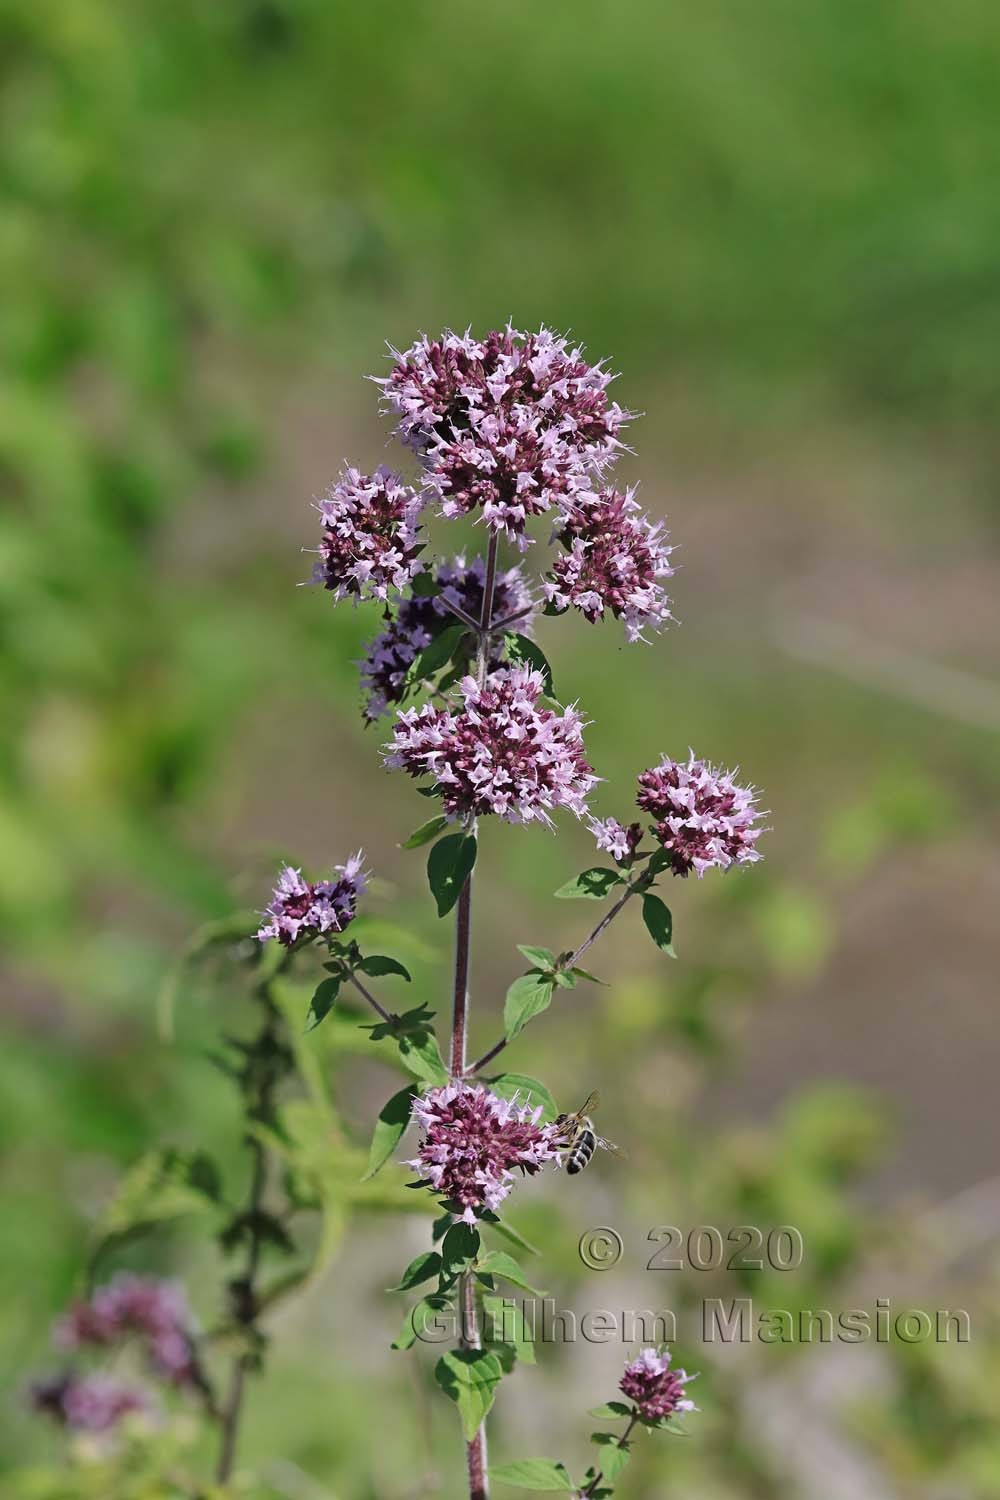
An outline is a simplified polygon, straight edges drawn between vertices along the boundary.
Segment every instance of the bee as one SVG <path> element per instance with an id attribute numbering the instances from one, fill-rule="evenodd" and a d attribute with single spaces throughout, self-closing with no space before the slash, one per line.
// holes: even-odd
<path id="1" fill-rule="evenodd" d="M 622 1149 L 596 1133 L 588 1112 L 599 1104 L 599 1094 L 594 1090 L 579 1110 L 572 1114 L 560 1114 L 554 1123 L 564 1138 L 563 1143 L 564 1160 L 567 1174 L 576 1176 L 588 1165 L 598 1148 L 608 1151 L 620 1158 L 626 1156 Z"/>

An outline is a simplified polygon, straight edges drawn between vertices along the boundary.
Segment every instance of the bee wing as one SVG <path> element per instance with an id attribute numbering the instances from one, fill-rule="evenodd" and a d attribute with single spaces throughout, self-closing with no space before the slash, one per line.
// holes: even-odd
<path id="1" fill-rule="evenodd" d="M 598 1091 L 594 1090 L 588 1097 L 577 1113 L 581 1116 L 588 1115 L 592 1110 L 596 1109 L 600 1102 L 600 1096 Z"/>
<path id="2" fill-rule="evenodd" d="M 612 1142 L 599 1136 L 595 1138 L 597 1146 L 622 1160 L 627 1159 L 627 1153 L 623 1148 Z"/>

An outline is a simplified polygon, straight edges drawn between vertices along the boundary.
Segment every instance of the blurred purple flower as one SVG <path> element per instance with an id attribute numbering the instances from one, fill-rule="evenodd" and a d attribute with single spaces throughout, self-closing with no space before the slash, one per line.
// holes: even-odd
<path id="1" fill-rule="evenodd" d="M 418 455 L 442 501 L 442 514 L 450 518 L 480 509 L 489 527 L 520 539 L 526 520 L 585 487 L 604 471 L 622 448 L 618 433 L 632 415 L 608 399 L 607 388 L 614 377 L 544 327 L 536 334 L 526 334 L 509 327 L 479 340 L 447 330 L 438 341 L 422 337 L 400 355 L 389 377 L 380 381 L 386 408 L 398 417 L 397 433 Z"/>
<path id="2" fill-rule="evenodd" d="M 659 1352 L 647 1347 L 641 1351 L 638 1357 L 627 1365 L 619 1387 L 622 1393 L 635 1404 L 641 1419 L 651 1422 L 660 1421 L 677 1413 L 697 1410 L 692 1401 L 683 1396 L 684 1386 L 696 1377 L 687 1375 L 684 1370 L 670 1371 L 671 1355 L 669 1351 Z"/>
<path id="3" fill-rule="evenodd" d="M 289 947 L 300 938 L 343 932 L 355 916 L 358 896 L 365 890 L 366 878 L 362 871 L 363 851 L 359 851 L 343 865 L 335 866 L 337 880 L 310 882 L 304 879 L 299 870 L 286 866 L 281 872 L 270 902 L 264 914 L 267 919 L 258 930 L 257 937 L 261 942 L 274 939 Z"/>
<path id="4" fill-rule="evenodd" d="M 115 1427 L 125 1416 L 140 1413 L 151 1417 L 157 1409 L 150 1393 L 140 1386 L 126 1383 L 103 1374 L 76 1375 L 69 1373 L 36 1382 L 31 1388 L 29 1398 L 33 1410 L 48 1415 L 69 1428 L 96 1434 L 105 1434 Z"/>
<path id="5" fill-rule="evenodd" d="M 545 688 L 542 673 L 522 665 L 494 670 L 481 689 L 473 676 L 465 677 L 459 686 L 465 705 L 457 713 L 427 706 L 398 713 L 393 740 L 386 747 L 386 765 L 404 770 L 416 778 L 432 776 L 446 812 L 453 816 L 494 814 L 511 823 L 551 822 L 550 811 L 563 806 L 582 817 L 586 811 L 586 797 L 598 780 L 584 757 L 581 717 L 572 706 L 558 712 L 536 706 Z"/>
<path id="6" fill-rule="evenodd" d="M 353 468 L 346 468 L 336 484 L 317 506 L 323 521 L 323 532 L 312 580 L 333 592 L 337 600 L 347 596 L 385 600 L 392 591 L 402 590 L 420 568 L 419 555 L 423 545 L 418 538 L 418 517 L 427 497 L 405 485 L 399 476 L 383 466 L 368 476 Z"/>
<path id="7" fill-rule="evenodd" d="M 456 605 L 477 620 L 481 619 L 486 567 L 479 557 L 470 566 L 461 555 L 450 562 L 439 563 L 433 576 L 440 592 L 432 598 L 410 592 L 402 600 L 383 632 L 369 645 L 362 667 L 362 684 L 368 695 L 363 714 L 372 722 L 403 697 L 407 669 L 430 641 L 456 620 L 444 601 Z M 498 621 L 532 608 L 532 596 L 518 566 L 496 575 L 492 618 Z M 498 639 L 491 643 L 490 665 L 496 665 L 501 659 L 504 644 Z M 522 633 L 531 626 L 530 612 L 517 623 Z"/>
<path id="8" fill-rule="evenodd" d="M 672 872 L 685 878 L 693 868 L 700 878 L 712 865 L 724 870 L 735 864 L 750 864 L 763 858 L 754 847 L 763 830 L 755 824 L 762 814 L 755 804 L 755 790 L 736 785 L 733 773 L 724 772 L 695 757 L 692 750 L 686 765 L 664 756 L 659 765 L 640 774 L 637 805 L 656 820 L 651 830 L 669 856 Z"/>
<path id="9" fill-rule="evenodd" d="M 96 1289 L 89 1300 L 76 1302 L 54 1328 L 54 1342 L 62 1349 L 72 1350 L 85 1346 L 108 1347 L 132 1335 L 142 1338 L 156 1372 L 178 1385 L 193 1383 L 199 1378 L 192 1336 L 194 1322 L 184 1289 L 176 1282 L 124 1272 L 116 1276 L 106 1285 Z"/>
<path id="10" fill-rule="evenodd" d="M 416 1158 L 406 1163 L 428 1179 L 435 1192 L 462 1209 L 461 1218 L 472 1224 L 483 1209 L 495 1210 L 512 1189 L 515 1168 L 533 1176 L 545 1163 L 559 1158 L 559 1138 L 553 1126 L 539 1124 L 541 1112 L 495 1094 L 483 1087 L 454 1081 L 413 1100 L 412 1114 L 424 1133 Z"/>
<path id="11" fill-rule="evenodd" d="M 670 601 L 659 580 L 673 575 L 669 560 L 672 548 L 664 544 L 662 523 L 651 523 L 634 499 L 634 490 L 621 493 L 611 488 L 596 495 L 583 493 L 564 509 L 564 519 L 557 523 L 556 534 L 567 550 L 565 555 L 556 559 L 543 586 L 548 603 L 559 613 L 573 606 L 593 624 L 607 611 L 623 621 L 628 641 L 640 640 L 644 627 L 661 628 L 670 617 Z"/>

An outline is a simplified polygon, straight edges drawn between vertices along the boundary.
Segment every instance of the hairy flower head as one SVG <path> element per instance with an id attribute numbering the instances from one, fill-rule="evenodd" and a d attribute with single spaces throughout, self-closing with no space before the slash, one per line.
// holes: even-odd
<path id="1" fill-rule="evenodd" d="M 288 947 L 299 939 L 343 932 L 355 916 L 358 896 L 365 890 L 366 878 L 362 870 L 363 851 L 359 851 L 344 864 L 335 866 L 335 879 L 313 882 L 305 880 L 300 871 L 287 865 L 281 872 L 257 935 L 261 942 L 274 939 Z"/>
<path id="2" fill-rule="evenodd" d="M 469 675 L 459 684 L 464 706 L 456 712 L 427 706 L 398 713 L 393 739 L 386 747 L 386 764 L 418 778 L 432 777 L 446 812 L 454 817 L 492 813 L 512 823 L 551 822 L 550 812 L 562 806 L 582 817 L 586 811 L 586 798 L 598 779 L 585 759 L 582 735 L 583 719 L 572 706 L 559 711 L 538 706 L 545 686 L 541 672 L 519 665 L 495 670 L 482 687 Z"/>
<path id="3" fill-rule="evenodd" d="M 635 1404 L 640 1417 L 647 1422 L 658 1422 L 675 1414 L 697 1410 L 692 1401 L 683 1395 L 684 1386 L 696 1377 L 687 1375 L 684 1370 L 671 1371 L 671 1355 L 669 1351 L 659 1352 L 649 1347 L 641 1351 L 638 1357 L 627 1365 L 619 1387 L 622 1393 Z"/>
<path id="4" fill-rule="evenodd" d="M 527 518 L 540 514 L 587 485 L 608 466 L 622 447 L 618 432 L 631 415 L 607 397 L 612 377 L 600 364 L 586 362 L 581 350 L 544 328 L 530 335 L 508 327 L 480 339 L 447 331 L 436 341 L 423 337 L 400 354 L 390 375 L 380 382 L 386 407 L 398 417 L 397 430 L 403 441 L 417 452 L 448 518 L 480 509 L 488 526 L 520 539 Z"/>
<path id="5" fill-rule="evenodd" d="M 313 581 L 332 591 L 338 600 L 346 596 L 385 600 L 392 591 L 403 590 L 420 567 L 419 554 L 423 545 L 418 536 L 418 517 L 427 498 L 403 483 L 400 477 L 383 466 L 369 476 L 349 467 L 317 506 L 324 524 Z"/>
<path id="6" fill-rule="evenodd" d="M 559 1139 L 554 1127 L 540 1123 L 541 1106 L 533 1110 L 481 1087 L 453 1081 L 413 1100 L 412 1115 L 424 1133 L 416 1157 L 406 1164 L 416 1169 L 445 1200 L 456 1205 L 465 1221 L 472 1224 L 483 1209 L 495 1210 L 512 1189 L 515 1168 L 530 1175 L 559 1156 Z"/>
<path id="7" fill-rule="evenodd" d="M 700 878 L 712 866 L 725 870 L 736 864 L 750 864 L 762 858 L 755 846 L 763 830 L 757 824 L 761 814 L 756 805 L 754 789 L 737 786 L 733 774 L 714 767 L 690 754 L 686 764 L 664 757 L 656 767 L 639 774 L 637 805 L 656 820 L 650 830 L 670 857 L 672 873 L 684 877 L 693 869 Z"/>
<path id="8" fill-rule="evenodd" d="M 641 638 L 644 627 L 660 628 L 670 617 L 670 601 L 660 581 L 673 575 L 669 560 L 672 548 L 664 544 L 662 523 L 652 523 L 635 501 L 633 489 L 623 493 L 608 488 L 598 494 L 580 494 L 565 507 L 555 532 L 567 552 L 555 561 L 543 586 L 548 603 L 559 613 L 573 606 L 593 624 L 607 612 L 622 620 L 630 642 Z"/>

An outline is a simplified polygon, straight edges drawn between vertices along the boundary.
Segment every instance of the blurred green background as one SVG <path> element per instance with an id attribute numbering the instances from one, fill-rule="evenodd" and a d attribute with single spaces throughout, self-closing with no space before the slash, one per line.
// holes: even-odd
<path id="1" fill-rule="evenodd" d="M 4 940 L 2 1324 L 4 1493 L 48 1495 L 62 1440 L 22 1410 L 24 1380 L 49 1360 L 48 1323 L 75 1288 L 97 1217 L 125 1168 L 153 1143 L 213 1144 L 237 1183 L 243 1170 L 235 1099 L 203 1056 L 221 1023 L 240 1028 L 240 1001 L 194 981 L 180 993 L 172 1036 L 158 1024 L 158 991 L 191 929 L 235 906 L 261 907 L 281 854 L 320 868 L 363 843 L 377 876 L 372 915 L 416 930 L 409 952 L 422 998 L 443 1008 L 451 934 L 433 919 L 420 856 L 395 847 L 426 811 L 408 783 L 379 770 L 380 732 L 361 729 L 354 661 L 378 618 L 305 589 L 318 494 L 343 462 L 396 461 L 363 375 L 421 330 L 549 323 L 622 370 L 618 399 L 642 412 L 623 471 L 678 544 L 674 627 L 652 645 L 625 648 L 619 628 L 544 620 L 538 630 L 564 695 L 586 708 L 601 814 L 627 812 L 633 775 L 665 750 L 740 764 L 772 811 L 760 869 L 673 888 L 678 964 L 669 966 L 624 919 L 594 961 L 612 988 L 568 997 L 519 1041 L 510 1063 L 549 1080 L 565 1108 L 601 1087 L 603 1127 L 631 1151 L 626 1170 L 605 1159 L 572 1194 L 525 1192 L 522 1220 L 545 1251 L 543 1279 L 565 1306 L 680 1307 L 741 1290 L 730 1275 L 645 1273 L 650 1225 L 797 1224 L 806 1240 L 803 1270 L 750 1281 L 760 1306 L 967 1306 L 969 1346 L 706 1349 L 682 1317 L 684 1362 L 705 1372 L 688 1441 L 649 1443 L 622 1481 L 622 1495 L 977 1500 L 1000 1492 L 996 1099 L 1000 608 L 995 409 L 1000 389 L 999 13 L 985 0 L 843 0 L 838 4 L 552 0 L 546 6 L 175 0 L 0 0 L 2 267 L 0 909 Z M 359 1500 L 462 1492 L 454 1412 L 388 1345 L 402 1311 L 382 1294 L 425 1226 L 361 1208 L 329 1272 L 276 1320 L 271 1368 L 252 1394 L 244 1452 L 263 1494 L 292 1500 Z M 487 831 L 477 880 L 474 1036 L 490 1043 L 520 941 L 562 946 L 583 934 L 590 913 L 547 898 L 591 856 L 584 829 Z M 502 1389 L 492 1434 L 498 1460 L 548 1452 L 582 1469 L 590 1407 L 612 1395 L 622 1349 L 552 1349 Z M 316 1034 L 348 1135 L 362 1145 L 394 1078 Z M 218 1258 L 182 1228 L 133 1250 L 131 1263 L 185 1275 L 206 1322 L 219 1304 Z M 574 1250 L 583 1228 L 617 1224 L 628 1250 L 615 1273 L 585 1272 Z"/>

